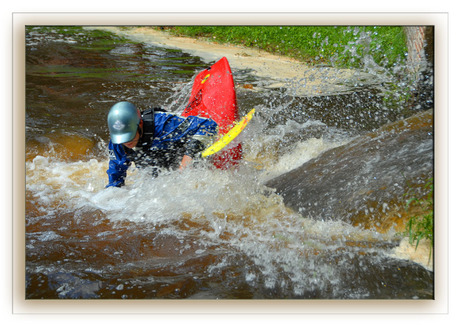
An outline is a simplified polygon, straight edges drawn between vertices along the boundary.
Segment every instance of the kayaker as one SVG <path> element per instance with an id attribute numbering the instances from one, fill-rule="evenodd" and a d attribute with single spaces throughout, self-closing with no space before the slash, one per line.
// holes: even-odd
<path id="1" fill-rule="evenodd" d="M 108 145 L 110 158 L 109 167 L 107 171 L 109 182 L 106 187 L 120 187 L 125 184 L 126 172 L 132 161 L 138 167 L 150 167 L 154 177 L 158 176 L 158 172 L 162 169 L 183 169 L 193 161 L 213 140 L 217 132 L 217 123 L 212 120 L 194 116 L 182 117 L 157 109 L 147 109 L 142 112 L 133 104 L 129 102 L 119 102 L 112 106 L 108 114 L 107 120 L 110 133 L 110 140 Z"/>

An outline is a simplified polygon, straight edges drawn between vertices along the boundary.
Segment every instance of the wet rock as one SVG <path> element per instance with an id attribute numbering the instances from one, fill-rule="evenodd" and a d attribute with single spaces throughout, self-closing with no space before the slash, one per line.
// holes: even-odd
<path id="1" fill-rule="evenodd" d="M 383 259 L 375 257 L 355 255 L 349 262 L 348 270 L 344 269 L 340 269 L 340 279 L 339 283 L 335 289 L 337 293 L 334 298 L 345 299 L 416 299 L 433 299 L 434 293 L 434 274 L 423 267 L 409 261 L 401 260 L 388 257 Z"/>
<path id="2" fill-rule="evenodd" d="M 82 279 L 73 275 L 66 273 L 57 273 L 48 275 L 48 285 L 51 290 L 56 292 L 57 296 L 60 298 L 81 299 L 98 298 L 97 292 L 101 287 L 101 282 Z"/>
<path id="3" fill-rule="evenodd" d="M 412 212 L 407 210 L 406 201 L 412 197 L 421 198 L 429 192 L 425 187 L 427 180 L 433 177 L 433 161 L 434 157 L 433 140 L 433 110 L 428 110 L 401 121 L 389 124 L 373 132 L 360 137 L 343 146 L 332 149 L 309 161 L 300 167 L 269 181 L 266 185 L 277 190 L 275 191 L 283 197 L 286 205 L 306 217 L 310 217 L 317 220 L 326 219 L 341 220 L 356 225 L 386 229 L 392 226 L 401 228 L 404 220 Z"/>

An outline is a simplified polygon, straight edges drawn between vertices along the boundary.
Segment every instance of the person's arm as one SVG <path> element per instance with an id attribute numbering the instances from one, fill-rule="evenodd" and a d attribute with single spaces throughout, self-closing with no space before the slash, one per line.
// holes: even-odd
<path id="1" fill-rule="evenodd" d="M 130 165 L 130 162 L 125 153 L 121 145 L 113 144 L 110 141 L 109 146 L 109 157 L 110 155 L 109 167 L 107 171 L 109 181 L 105 188 L 112 187 L 120 187 L 125 184 L 126 172 Z"/>
<path id="2" fill-rule="evenodd" d="M 213 141 L 214 137 L 217 133 L 217 124 L 214 120 L 193 116 L 189 116 L 186 118 L 180 117 L 173 114 L 163 113 L 155 113 L 155 135 L 157 143 L 160 145 L 164 138 L 168 137 L 168 141 L 186 141 L 185 146 L 185 152 L 178 170 L 182 170 L 191 164 L 194 159 L 201 157 L 201 152 Z"/>

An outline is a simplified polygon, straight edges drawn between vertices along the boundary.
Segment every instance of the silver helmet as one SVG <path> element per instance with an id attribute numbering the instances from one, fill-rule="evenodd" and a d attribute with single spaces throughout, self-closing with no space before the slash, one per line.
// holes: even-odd
<path id="1" fill-rule="evenodd" d="M 130 102 L 119 102 L 112 106 L 108 114 L 107 120 L 111 139 L 112 143 L 116 144 L 125 143 L 133 140 L 136 135 L 141 118 L 141 114 L 139 110 Z"/>

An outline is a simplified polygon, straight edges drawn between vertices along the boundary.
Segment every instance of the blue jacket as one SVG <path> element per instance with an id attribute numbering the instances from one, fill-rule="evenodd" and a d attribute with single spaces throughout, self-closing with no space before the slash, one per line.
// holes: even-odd
<path id="1" fill-rule="evenodd" d="M 126 172 L 133 160 L 138 168 L 148 166 L 160 168 L 168 168 L 178 166 L 177 162 L 185 154 L 193 157 L 203 150 L 212 140 L 213 136 L 217 134 L 217 124 L 214 120 L 190 116 L 186 118 L 178 116 L 173 114 L 161 112 L 154 112 L 153 124 L 150 131 L 147 128 L 149 124 L 144 120 L 144 132 L 138 143 L 137 147 L 133 150 L 128 148 L 121 144 L 114 144 L 110 141 L 108 146 L 110 158 L 109 167 L 107 171 L 109 182 L 106 187 L 114 186 L 119 187 L 125 184 Z"/>

